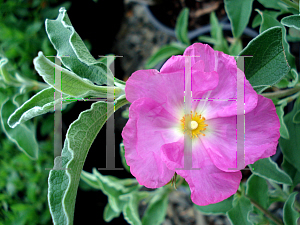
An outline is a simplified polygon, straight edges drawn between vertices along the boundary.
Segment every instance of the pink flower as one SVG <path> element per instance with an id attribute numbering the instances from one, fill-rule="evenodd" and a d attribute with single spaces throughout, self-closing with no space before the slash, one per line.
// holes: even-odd
<path id="1" fill-rule="evenodd" d="M 200 205 L 206 205 L 219 202 L 233 195 L 237 190 L 242 177 L 241 170 L 229 170 L 236 167 L 237 142 L 236 138 L 237 116 L 237 101 L 192 101 L 192 109 L 190 126 L 185 129 L 184 98 L 184 73 L 185 61 L 184 57 L 172 56 L 164 65 L 159 72 L 153 69 L 136 71 L 127 81 L 125 90 L 127 100 L 132 103 L 129 110 L 129 119 L 122 133 L 125 149 L 125 156 L 131 172 L 140 184 L 150 188 L 162 187 L 171 180 L 175 172 L 184 178 L 191 188 L 191 198 L 194 203 Z M 237 99 L 237 74 L 245 76 L 243 72 L 239 70 L 233 57 L 214 50 L 208 45 L 197 43 L 187 48 L 183 56 L 200 56 L 191 58 L 192 76 L 192 92 L 193 98 L 228 99 Z M 280 124 L 274 105 L 271 100 L 256 94 L 249 82 L 245 79 L 244 99 L 245 119 L 245 166 L 258 160 L 275 154 L 278 141 L 280 135 L 279 130 Z M 199 170 L 185 170 L 177 168 L 184 168 L 184 132 L 187 132 L 192 140 L 192 166 Z"/>

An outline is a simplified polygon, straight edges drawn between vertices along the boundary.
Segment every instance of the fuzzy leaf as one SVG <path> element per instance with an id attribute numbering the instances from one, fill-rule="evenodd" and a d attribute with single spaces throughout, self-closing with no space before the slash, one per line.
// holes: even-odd
<path id="1" fill-rule="evenodd" d="M 259 160 L 252 164 L 249 164 L 249 166 L 251 170 L 254 174 L 263 178 L 268 179 L 277 183 L 292 185 L 292 181 L 290 178 L 284 171 L 279 168 L 277 164 L 270 159 L 270 157 L 267 158 L 264 158 Z"/>
<path id="2" fill-rule="evenodd" d="M 300 16 L 298 15 L 292 15 L 290 16 L 284 17 L 281 21 L 281 22 L 284 26 L 291 27 L 296 28 L 294 29 L 300 30 Z"/>
<path id="3" fill-rule="evenodd" d="M 295 198 L 297 194 L 297 192 L 293 192 L 288 198 L 284 205 L 283 210 L 283 220 L 285 225 L 297 225 L 297 220 L 298 220 L 300 215 L 295 209 L 293 206 L 294 202 L 295 202 Z"/>
<path id="4" fill-rule="evenodd" d="M 288 74 L 290 67 L 285 57 L 282 40 L 282 31 L 281 27 L 274 27 L 265 31 L 255 38 L 249 42 L 249 43 L 240 54 L 241 56 L 245 55 L 252 56 L 254 57 L 245 57 L 245 74 L 247 79 L 255 90 L 260 93 L 267 88 L 279 82 L 282 78 Z"/>
<path id="5" fill-rule="evenodd" d="M 95 97 L 106 98 L 107 93 L 107 89 L 114 89 L 116 98 L 120 96 L 120 95 L 125 93 L 118 87 L 111 87 L 99 86 L 95 85 L 89 80 L 78 76 L 74 73 L 64 68 L 60 67 L 61 71 L 61 89 L 62 93 L 75 97 L 88 97 L 90 96 Z M 34 65 L 36 69 L 40 76 L 42 76 L 46 83 L 50 85 L 55 89 L 55 79 L 54 68 L 59 67 L 45 57 L 41 51 L 38 55 L 34 60 Z"/>
<path id="6" fill-rule="evenodd" d="M 183 54 L 185 47 L 177 44 L 172 43 L 168 45 L 165 45 L 162 47 L 149 58 L 146 63 L 145 66 L 146 69 L 150 69 L 154 67 L 160 62 L 164 60 L 166 60 L 172 56 L 175 55 Z"/>
<path id="7" fill-rule="evenodd" d="M 160 191 L 162 192 L 157 193 L 150 201 L 149 203 L 142 219 L 142 224 L 144 225 L 161 224 L 165 219 L 167 211 L 168 201 L 168 192 Z"/>
<path id="8" fill-rule="evenodd" d="M 175 33 L 177 38 L 181 43 L 185 44 L 190 45 L 190 41 L 188 37 L 188 26 L 189 10 L 188 8 L 184 8 L 180 13 L 177 19 L 175 29 Z"/>
<path id="9" fill-rule="evenodd" d="M 279 106 L 276 106 L 276 112 L 279 118 L 280 122 L 280 133 L 281 137 L 286 138 L 284 139 L 289 139 L 289 133 L 283 118 L 284 114 L 284 108 L 287 104 L 287 102 L 285 102 Z"/>
<path id="10" fill-rule="evenodd" d="M 234 207 L 226 213 L 229 219 L 233 225 L 242 225 L 240 224 L 246 225 L 250 225 L 253 223 L 248 220 L 248 215 L 253 209 L 253 207 L 250 201 L 250 200 L 243 196 L 242 196 L 235 198 L 236 203 Z"/>
<path id="11" fill-rule="evenodd" d="M 64 224 L 69 225 L 73 224 L 74 211 L 77 191 L 81 173 L 86 157 L 91 146 L 98 133 L 106 121 L 108 117 L 114 113 L 113 110 L 107 112 L 107 104 L 115 104 L 113 103 L 97 102 L 92 104 L 91 109 L 84 111 L 80 114 L 78 119 L 73 122 L 68 129 L 64 145 L 61 156 L 56 158 L 54 164 L 54 169 L 50 171 L 48 182 L 48 197 L 50 212 L 52 216 L 53 222 L 56 225 Z M 115 106 L 116 110 L 122 106 L 128 103 L 124 97 L 119 99 Z"/>
<path id="12" fill-rule="evenodd" d="M 228 198 L 222 201 L 217 203 L 204 206 L 194 205 L 196 209 L 197 209 L 203 213 L 206 214 L 226 214 L 226 212 L 233 208 L 232 202 L 234 197 L 233 195 Z"/>
<path id="13" fill-rule="evenodd" d="M 108 69 L 104 63 L 96 61 L 93 57 L 89 52 L 82 40 L 73 27 L 65 9 L 66 8 L 60 8 L 58 16 L 56 20 L 45 20 L 46 31 L 49 38 L 52 44 L 57 51 L 57 55 L 60 56 L 62 62 L 67 68 L 71 70 L 76 74 L 83 78 L 89 79 L 91 81 L 99 85 L 107 83 L 107 73 L 109 78 L 113 81 L 113 77 L 110 70 Z"/>
<path id="14" fill-rule="evenodd" d="M 32 159 L 37 159 L 38 157 L 38 144 L 35 136 L 35 132 L 26 125 L 23 124 L 13 129 L 8 126 L 7 121 L 9 117 L 16 107 L 8 97 L 5 97 L 1 92 L 0 99 L 0 115 L 1 125 L 2 129 L 8 138 L 9 139 L 17 146 L 17 148 L 23 152 Z"/>
<path id="15" fill-rule="evenodd" d="M 250 15 L 251 15 L 252 7 L 253 0 L 242 0 L 244 1 L 236 0 L 226 0 L 224 1 L 225 5 L 225 9 L 230 20 L 232 29 L 233 35 L 237 38 L 241 36 L 249 21 Z"/>
<path id="16" fill-rule="evenodd" d="M 294 105 L 294 107 L 292 111 L 287 114 L 284 118 L 284 121 L 288 129 L 290 138 L 287 140 L 283 138 L 279 138 L 279 143 L 283 154 L 288 161 L 298 170 L 300 171 L 300 138 L 299 140 L 300 124 L 298 123 L 294 123 L 297 121 L 294 121 L 294 117 L 300 109 L 300 98 L 298 97 Z"/>
<path id="17" fill-rule="evenodd" d="M 8 125 L 12 128 L 16 127 L 17 125 L 25 122 L 29 120 L 34 117 L 44 114 L 48 112 L 52 112 L 54 109 L 55 102 L 54 95 L 54 91 L 56 91 L 52 88 L 50 87 L 48 88 L 43 90 L 38 93 L 28 100 L 11 114 L 8 120 Z M 58 101 L 61 101 L 62 105 L 67 105 L 71 103 L 72 102 L 62 101 L 62 99 L 58 99 Z M 67 98 L 67 95 L 63 94 L 63 98 Z"/>
<path id="18" fill-rule="evenodd" d="M 267 209 L 269 204 L 268 201 L 269 197 L 268 196 L 268 185 L 265 179 L 258 176 L 254 174 L 253 174 L 248 178 L 247 183 L 247 187 L 246 192 L 247 196 L 251 197 L 251 199 L 252 199 L 258 203 L 265 209 Z"/>

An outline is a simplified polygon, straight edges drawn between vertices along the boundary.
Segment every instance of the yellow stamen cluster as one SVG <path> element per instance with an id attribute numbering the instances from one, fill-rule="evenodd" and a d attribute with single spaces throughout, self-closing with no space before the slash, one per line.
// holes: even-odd
<path id="1" fill-rule="evenodd" d="M 186 131 L 191 138 L 191 139 L 196 137 L 200 134 L 204 136 L 206 135 L 201 132 L 202 131 L 206 130 L 206 128 L 204 127 L 209 126 L 204 122 L 205 120 L 205 118 L 200 115 L 197 114 L 197 112 L 193 114 L 191 110 L 191 114 L 185 115 L 181 120 L 180 119 L 183 132 L 186 133 Z"/>

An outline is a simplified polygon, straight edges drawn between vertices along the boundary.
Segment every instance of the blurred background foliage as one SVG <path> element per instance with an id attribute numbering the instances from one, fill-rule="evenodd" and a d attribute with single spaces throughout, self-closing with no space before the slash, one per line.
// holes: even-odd
<path id="1" fill-rule="evenodd" d="M 27 124 L 33 131 L 34 135 L 38 135 L 38 141 L 39 155 L 37 160 L 30 159 L 27 155 L 21 154 L 16 145 L 8 139 L 2 127 L 0 134 L 0 202 L 0 225 L 52 224 L 47 201 L 47 179 L 49 171 L 44 168 L 53 168 L 53 114 L 49 114 L 42 117 L 35 118 L 31 124 Z M 39 50 L 50 56 L 57 55 L 46 35 L 44 22 L 46 18 L 54 19 L 60 7 L 70 8 L 71 2 L 62 3 L 55 0 L 46 1 L 40 0 L 9 0 L 11 1 L 0 0 L 0 55 L 2 59 L 6 59 L 9 61 L 5 66 L 5 72 L 7 72 L 12 80 L 0 79 L 1 87 L 1 94 L 12 99 L 16 99 L 16 92 L 24 102 L 42 88 L 39 84 L 32 82 L 41 79 L 34 70 L 32 61 L 37 55 Z M 29 82 L 23 82 L 17 79 L 21 83 L 17 86 L 14 78 L 19 76 Z"/>

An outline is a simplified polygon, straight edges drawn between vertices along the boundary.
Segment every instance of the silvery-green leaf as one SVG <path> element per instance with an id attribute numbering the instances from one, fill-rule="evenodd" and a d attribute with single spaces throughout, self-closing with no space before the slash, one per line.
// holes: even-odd
<path id="1" fill-rule="evenodd" d="M 56 65 L 44 56 L 42 52 L 39 52 L 38 56 L 34 60 L 34 65 L 36 69 L 40 76 L 42 76 L 46 83 L 55 88 L 55 67 L 60 68 L 61 72 L 61 89 L 62 93 L 75 97 L 90 97 L 90 96 L 94 97 L 107 98 L 107 90 L 109 90 L 112 94 L 115 90 L 115 96 L 116 98 L 125 93 L 121 88 L 116 87 L 112 87 L 100 86 L 94 84 L 89 80 L 81 77 L 71 71 L 63 68 Z"/>

